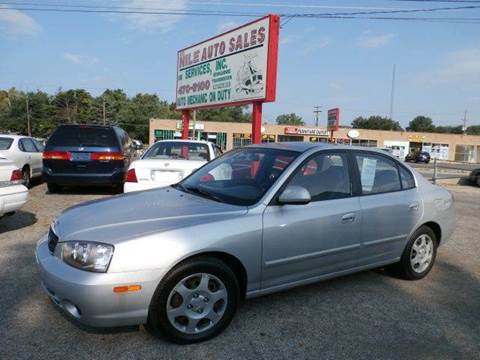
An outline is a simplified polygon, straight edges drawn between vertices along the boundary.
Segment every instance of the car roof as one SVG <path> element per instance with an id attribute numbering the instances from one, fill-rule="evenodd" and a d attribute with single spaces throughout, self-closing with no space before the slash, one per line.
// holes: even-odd
<path id="1" fill-rule="evenodd" d="M 312 149 L 333 150 L 352 150 L 369 151 L 377 153 L 384 155 L 391 155 L 381 149 L 372 147 L 353 146 L 337 144 L 327 143 L 301 142 L 278 142 L 274 143 L 253 144 L 246 147 L 255 147 L 277 149 L 288 150 L 300 152 L 306 152 Z"/>
<path id="2" fill-rule="evenodd" d="M 27 136 L 22 135 L 10 134 L 0 134 L 0 137 L 4 137 L 13 139 L 30 138 L 32 138 Z"/>
<path id="3" fill-rule="evenodd" d="M 164 140 L 159 140 L 154 143 L 154 144 L 164 142 L 175 142 L 192 143 L 197 143 L 208 144 L 212 144 L 212 142 L 207 141 L 203 140 L 179 139 L 168 139 Z"/>

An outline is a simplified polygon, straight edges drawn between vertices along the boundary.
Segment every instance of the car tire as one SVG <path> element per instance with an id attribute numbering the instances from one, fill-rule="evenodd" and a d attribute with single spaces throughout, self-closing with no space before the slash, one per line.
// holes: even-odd
<path id="1" fill-rule="evenodd" d="M 52 193 L 56 193 L 60 191 L 61 189 L 61 187 L 57 184 L 51 183 L 47 183 L 48 192 L 52 194 Z"/>
<path id="2" fill-rule="evenodd" d="M 171 341 L 180 344 L 186 344 L 204 341 L 216 336 L 224 330 L 230 323 L 236 311 L 240 297 L 240 290 L 238 280 L 230 267 L 220 260 L 212 257 L 205 257 L 188 260 L 178 265 L 167 274 L 158 286 L 152 298 L 149 310 L 147 328 L 156 335 L 162 335 Z M 181 289 L 182 295 L 175 290 Z"/>
<path id="3" fill-rule="evenodd" d="M 394 267 L 398 275 L 404 279 L 409 280 L 418 280 L 424 278 L 430 271 L 434 264 L 438 246 L 438 241 L 436 235 L 430 227 L 426 226 L 420 226 L 411 237 L 405 248 L 400 261 Z"/>
<path id="4" fill-rule="evenodd" d="M 30 188 L 31 184 L 31 180 L 30 171 L 28 166 L 24 166 L 22 170 L 22 175 L 24 182 L 24 186 L 27 186 L 25 187 Z"/>

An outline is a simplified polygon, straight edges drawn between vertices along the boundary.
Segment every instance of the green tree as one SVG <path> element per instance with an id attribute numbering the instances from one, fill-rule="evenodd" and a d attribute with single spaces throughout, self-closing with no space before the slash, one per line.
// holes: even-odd
<path id="1" fill-rule="evenodd" d="M 466 131 L 467 134 L 470 135 L 480 135 L 480 125 L 472 125 L 474 126 L 469 126 Z"/>
<path id="2" fill-rule="evenodd" d="M 390 130 L 399 131 L 403 130 L 398 121 L 393 121 L 393 120 L 385 117 L 379 116 L 370 116 L 367 118 L 362 117 L 358 117 L 351 122 L 352 128 L 363 129 L 386 130 Z"/>
<path id="3" fill-rule="evenodd" d="M 431 118 L 424 116 L 417 116 L 411 121 L 410 121 L 409 125 L 407 128 L 408 131 L 421 132 L 433 132 L 435 131 L 435 127 Z"/>
<path id="4" fill-rule="evenodd" d="M 197 120 L 204 121 L 230 122 L 238 122 L 247 123 L 251 121 L 251 115 L 245 111 L 246 107 L 244 106 L 240 107 L 224 107 L 206 110 L 199 110 L 197 113 Z"/>
<path id="5" fill-rule="evenodd" d="M 302 118 L 298 115 L 294 113 L 289 113 L 291 114 L 282 114 L 276 117 L 276 123 L 279 125 L 292 125 L 302 126 L 306 125 Z"/>
<path id="6" fill-rule="evenodd" d="M 434 128 L 434 132 L 439 133 L 446 133 L 457 134 L 461 134 L 463 133 L 463 129 L 461 125 L 457 125 L 459 126 L 437 126 Z"/>

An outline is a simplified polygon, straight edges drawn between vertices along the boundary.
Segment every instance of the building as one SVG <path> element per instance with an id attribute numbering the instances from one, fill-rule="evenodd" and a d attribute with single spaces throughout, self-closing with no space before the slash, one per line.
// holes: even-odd
<path id="1" fill-rule="evenodd" d="M 348 138 L 348 132 L 352 129 L 342 128 L 334 132 L 333 139 L 336 143 L 375 147 L 387 147 L 393 149 L 394 154 L 402 158 L 410 151 L 426 151 L 435 155 L 438 159 L 455 161 L 472 162 L 480 162 L 480 136 L 452 134 L 407 132 L 358 129 L 358 137 L 354 139 Z M 251 123 L 239 123 L 198 121 L 194 124 L 190 122 L 190 137 L 211 141 L 216 143 L 224 149 L 228 150 L 247 145 L 251 143 Z M 330 134 L 325 128 L 289 126 L 270 124 L 263 124 L 262 129 L 262 136 L 263 142 L 307 141 L 316 142 L 325 142 L 329 140 Z M 159 140 L 172 139 L 181 137 L 182 124 L 180 120 L 162 119 L 150 119 L 149 139 L 150 144 Z M 193 130 L 195 124 L 195 133 Z"/>

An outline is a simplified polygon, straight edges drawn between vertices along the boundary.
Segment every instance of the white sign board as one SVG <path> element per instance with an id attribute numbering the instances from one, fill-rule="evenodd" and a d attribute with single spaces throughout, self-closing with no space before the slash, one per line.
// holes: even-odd
<path id="1" fill-rule="evenodd" d="M 270 15 L 241 27 L 185 49 L 179 51 L 177 55 L 177 74 L 176 105 L 177 109 L 188 109 L 239 104 L 254 101 L 273 101 L 275 96 L 276 63 L 278 44 L 278 17 Z"/>

